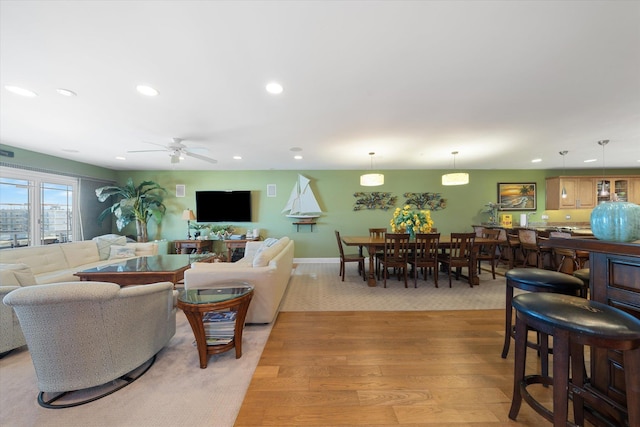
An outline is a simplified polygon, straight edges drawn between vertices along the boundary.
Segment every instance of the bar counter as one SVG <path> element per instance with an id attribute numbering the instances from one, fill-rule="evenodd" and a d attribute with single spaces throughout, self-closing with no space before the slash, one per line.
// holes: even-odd
<path id="1" fill-rule="evenodd" d="M 594 239 L 575 238 L 551 238 L 544 242 L 544 246 L 581 250 L 590 252 L 589 264 L 590 272 L 590 299 L 607 304 L 622 310 L 640 319 L 640 241 L 628 243 L 619 243 Z M 626 408 L 624 376 L 622 358 L 619 352 L 594 349 L 591 354 L 591 383 L 595 388 L 621 406 Z"/>

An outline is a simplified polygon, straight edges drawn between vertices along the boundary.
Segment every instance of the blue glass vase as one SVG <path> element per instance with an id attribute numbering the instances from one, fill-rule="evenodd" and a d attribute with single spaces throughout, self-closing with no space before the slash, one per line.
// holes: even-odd
<path id="1" fill-rule="evenodd" d="M 619 242 L 628 242 L 640 239 L 640 206 L 632 203 L 624 202 L 605 202 L 600 204 L 592 211 L 590 219 L 591 228 L 594 235 L 597 239 Z"/>

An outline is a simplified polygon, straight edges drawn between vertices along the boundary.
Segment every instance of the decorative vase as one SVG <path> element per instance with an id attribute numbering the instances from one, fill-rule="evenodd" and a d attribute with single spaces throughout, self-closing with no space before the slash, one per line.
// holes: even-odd
<path id="1" fill-rule="evenodd" d="M 628 242 L 640 239 L 640 206 L 633 203 L 625 202 L 604 202 L 595 207 L 591 214 L 590 219 L 591 228 L 594 235 L 597 239 L 619 242 Z"/>
<path id="2" fill-rule="evenodd" d="M 409 233 L 410 239 L 415 239 L 415 231 L 413 227 L 408 227 L 407 230 L 408 235 Z"/>

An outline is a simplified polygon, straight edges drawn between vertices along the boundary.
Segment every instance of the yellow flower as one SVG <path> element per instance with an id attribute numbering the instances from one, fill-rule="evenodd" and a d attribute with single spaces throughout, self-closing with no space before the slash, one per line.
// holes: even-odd
<path id="1" fill-rule="evenodd" d="M 428 210 L 412 211 L 410 205 L 405 205 L 402 210 L 400 207 L 395 209 L 393 216 L 390 222 L 391 228 L 393 232 L 407 232 L 411 233 L 422 232 L 430 232 L 433 226 L 433 221 Z"/>

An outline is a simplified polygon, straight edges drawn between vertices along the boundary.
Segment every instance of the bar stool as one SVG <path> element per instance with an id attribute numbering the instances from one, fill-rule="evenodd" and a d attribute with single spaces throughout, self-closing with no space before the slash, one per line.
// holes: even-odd
<path id="1" fill-rule="evenodd" d="M 508 354 L 511 338 L 515 336 L 514 329 L 512 325 L 512 302 L 515 288 L 531 292 L 554 293 L 575 296 L 581 296 L 585 295 L 583 282 L 578 278 L 562 273 L 536 268 L 516 268 L 505 272 L 506 282 L 505 319 L 505 332 L 504 343 L 501 358 L 506 358 Z M 528 346 L 539 351 L 541 357 L 542 371 L 545 376 L 548 372 L 548 355 L 552 350 L 549 349 L 547 336 L 538 334 L 538 343 L 528 342 Z"/>
<path id="2" fill-rule="evenodd" d="M 585 291 L 583 296 L 586 298 L 587 296 L 587 292 L 589 288 L 590 284 L 590 270 L 589 268 L 586 268 L 582 269 L 576 270 L 573 272 L 573 276 L 578 278 L 579 279 L 583 281 Z"/>
<path id="3" fill-rule="evenodd" d="M 595 411 L 600 419 L 607 419 L 613 425 L 625 425 L 624 418 L 628 418 L 628 426 L 640 426 L 640 387 L 638 383 L 640 372 L 640 320 L 621 310 L 601 303 L 567 295 L 544 293 L 526 293 L 515 297 L 512 302 L 516 313 L 516 333 L 513 396 L 508 418 L 516 420 L 523 398 L 537 412 L 558 427 L 567 425 L 569 393 L 573 395 L 574 421 L 577 426 L 584 426 L 585 402 L 589 405 L 589 411 Z M 584 346 L 590 346 L 594 349 L 615 350 L 621 352 L 624 366 L 624 380 L 626 384 L 626 415 L 624 406 L 615 404 L 590 384 L 584 373 Z M 527 344 L 526 337 L 529 330 L 539 331 L 552 336 L 554 341 L 553 366 L 553 377 L 543 374 L 525 376 Z M 546 408 L 527 391 L 527 386 L 533 384 L 553 385 L 553 411 Z M 569 378 L 569 368 L 571 364 L 571 382 Z"/>

